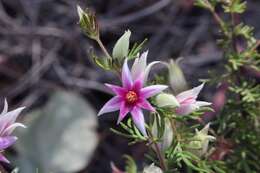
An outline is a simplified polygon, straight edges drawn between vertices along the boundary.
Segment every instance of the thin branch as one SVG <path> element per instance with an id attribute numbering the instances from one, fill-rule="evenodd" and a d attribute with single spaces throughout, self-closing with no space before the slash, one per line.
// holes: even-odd
<path id="1" fill-rule="evenodd" d="M 112 58 L 108 52 L 104 45 L 100 39 L 101 38 L 97 38 L 96 40 L 98 44 L 104 53 L 108 58 L 112 59 Z"/>

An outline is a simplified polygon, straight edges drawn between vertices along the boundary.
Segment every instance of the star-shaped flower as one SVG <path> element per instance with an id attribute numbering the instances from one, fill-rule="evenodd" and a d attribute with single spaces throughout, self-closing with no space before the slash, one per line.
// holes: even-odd
<path id="1" fill-rule="evenodd" d="M 147 100 L 149 98 L 159 93 L 168 87 L 164 85 L 153 85 L 146 87 L 143 86 L 144 84 L 146 65 L 141 65 L 138 63 L 133 65 L 135 70 L 132 69 L 132 73 L 130 72 L 126 59 L 122 69 L 122 86 L 123 87 L 109 84 L 106 84 L 116 95 L 105 104 L 99 112 L 98 115 L 119 110 L 120 110 L 118 121 L 118 123 L 122 121 L 126 115 L 130 112 L 132 116 L 134 122 L 137 127 L 142 133 L 142 134 L 146 136 L 144 117 L 142 109 L 145 109 L 153 112 L 155 110 L 152 106 Z"/>

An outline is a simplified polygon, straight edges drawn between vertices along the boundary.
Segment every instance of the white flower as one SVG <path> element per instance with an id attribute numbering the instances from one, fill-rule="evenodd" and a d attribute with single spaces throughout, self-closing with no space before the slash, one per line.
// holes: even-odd
<path id="1" fill-rule="evenodd" d="M 152 66 L 158 63 L 160 63 L 160 61 L 154 61 L 150 63 L 147 66 L 147 59 L 148 51 L 145 51 L 145 52 L 141 54 L 138 58 L 136 58 L 131 69 L 131 71 L 133 79 L 135 79 L 141 74 L 145 75 L 144 76 L 144 83 L 146 83 L 148 76 Z"/>

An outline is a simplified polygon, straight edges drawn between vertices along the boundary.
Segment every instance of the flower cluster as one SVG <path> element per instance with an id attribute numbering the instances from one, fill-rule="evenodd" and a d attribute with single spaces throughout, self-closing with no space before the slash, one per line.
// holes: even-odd
<path id="1" fill-rule="evenodd" d="M 90 38 L 95 40 L 100 47 L 106 58 L 97 57 L 96 55 L 92 56 L 95 63 L 104 70 L 108 70 L 116 73 L 120 76 L 121 86 L 110 84 L 105 84 L 115 95 L 102 107 L 98 113 L 100 115 L 116 111 L 120 111 L 117 122 L 127 133 L 122 132 L 112 129 L 113 132 L 133 139 L 132 143 L 139 142 L 147 142 L 156 155 L 159 163 L 159 167 L 152 164 L 143 169 L 143 173 L 149 172 L 152 173 L 159 173 L 171 170 L 164 155 L 173 156 L 177 158 L 166 158 L 171 160 L 169 162 L 177 163 L 177 167 L 183 164 L 191 165 L 194 158 L 198 157 L 203 158 L 208 150 L 208 146 L 209 142 L 215 140 L 215 137 L 208 135 L 209 125 L 205 126 L 201 131 L 193 128 L 189 128 L 186 123 L 185 117 L 189 116 L 193 117 L 193 112 L 204 106 L 208 106 L 212 103 L 197 100 L 198 96 L 204 85 L 204 83 L 192 89 L 188 90 L 188 86 L 183 73 L 177 62 L 171 59 L 169 63 L 158 61 L 147 63 L 147 59 L 148 51 L 143 52 L 140 56 L 140 52 L 146 40 L 139 44 L 135 43 L 131 48 L 130 43 L 131 31 L 127 30 L 117 41 L 114 46 L 111 55 L 102 42 L 98 30 L 96 18 L 93 14 L 88 11 L 84 11 L 78 6 L 80 21 L 80 25 L 84 33 Z M 168 71 L 168 82 L 164 75 L 160 76 L 151 82 L 147 80 L 152 67 L 157 64 L 161 64 L 166 66 Z M 113 163 L 111 166 L 113 173 L 135 173 L 138 171 L 133 159 L 128 155 L 127 162 L 126 171 L 120 171 Z M 179 128 L 186 128 L 185 131 L 189 132 L 190 140 L 181 140 L 181 134 L 178 133 Z M 144 111 L 150 113 L 150 117 L 144 118 Z M 132 117 L 125 122 L 121 122 L 126 118 L 128 114 Z M 191 169 L 198 170 L 202 170 L 197 166 L 193 165 Z M 129 61 L 134 60 L 133 65 L 129 67 Z M 197 159 L 195 163 L 201 164 Z M 204 172 L 212 172 L 211 170 Z"/>
<path id="2" fill-rule="evenodd" d="M 170 106 L 177 107 L 175 113 L 181 115 L 185 115 L 189 114 L 197 109 L 202 106 L 207 106 L 212 103 L 201 101 L 196 101 L 197 97 L 204 85 L 204 83 L 199 86 L 189 90 L 180 93 L 175 97 L 174 95 L 166 93 L 160 93 L 169 87 L 165 85 L 155 85 L 145 86 L 147 81 L 148 76 L 152 66 L 161 62 L 155 61 L 147 65 L 147 58 L 148 50 L 147 52 L 142 53 L 140 57 L 136 58 L 132 66 L 131 71 L 128 66 L 127 59 L 125 59 L 122 69 L 121 79 L 122 81 L 122 86 L 118 86 L 110 84 L 106 84 L 116 95 L 105 104 L 101 109 L 98 114 L 98 115 L 119 110 L 120 111 L 118 121 L 118 123 L 122 121 L 130 111 L 133 120 L 135 124 L 145 137 L 147 134 L 145 128 L 145 121 L 142 109 L 144 109 L 152 112 L 156 111 L 154 107 L 149 103 L 148 99 L 156 95 L 159 95 L 156 97 L 157 105 L 155 106 L 161 107 Z"/>

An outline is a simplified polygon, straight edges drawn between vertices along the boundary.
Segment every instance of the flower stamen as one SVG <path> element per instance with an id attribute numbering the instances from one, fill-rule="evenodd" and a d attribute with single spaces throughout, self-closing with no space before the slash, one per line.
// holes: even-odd
<path id="1" fill-rule="evenodd" d="M 133 104 L 134 103 L 138 100 L 138 96 L 136 92 L 132 91 L 128 91 L 125 97 L 127 103 Z"/>

